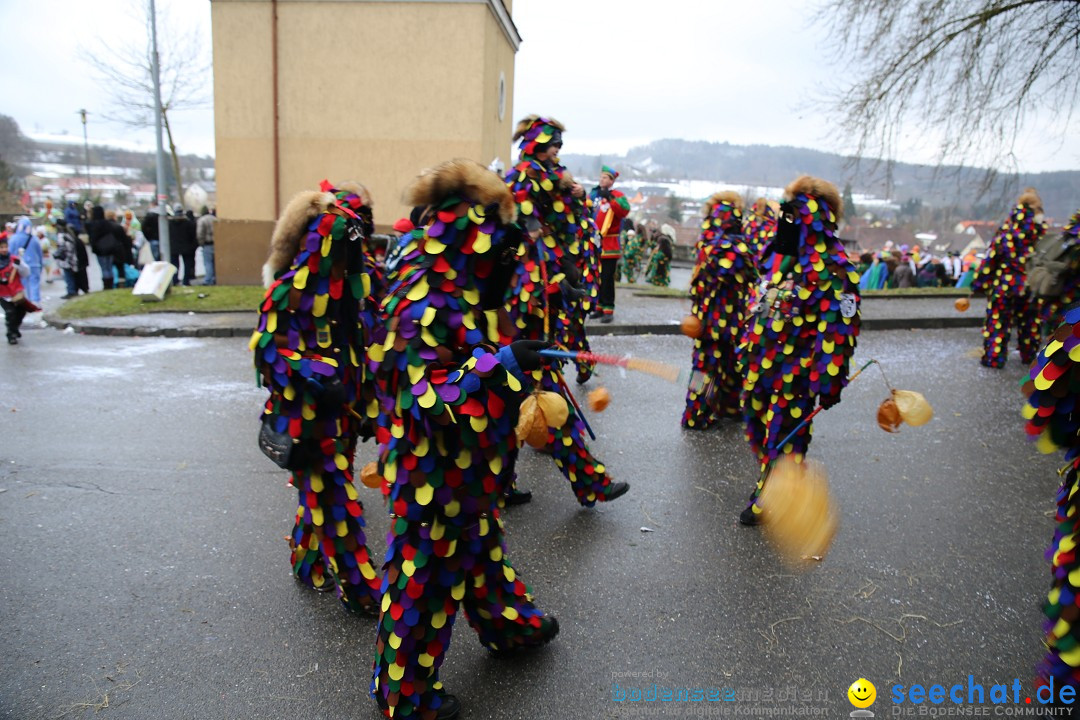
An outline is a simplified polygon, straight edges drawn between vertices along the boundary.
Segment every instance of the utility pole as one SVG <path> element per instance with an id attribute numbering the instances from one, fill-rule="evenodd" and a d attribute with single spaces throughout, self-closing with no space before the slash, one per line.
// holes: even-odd
<path id="1" fill-rule="evenodd" d="M 86 199 L 91 199 L 91 185 L 90 166 L 88 140 L 87 127 L 87 117 L 88 111 L 85 109 L 81 109 L 77 112 L 81 115 L 81 119 L 84 130 L 84 146 L 85 156 L 86 178 Z"/>
<path id="2" fill-rule="evenodd" d="M 155 100 L 156 154 L 156 170 L 159 232 L 159 245 L 160 257 L 167 262 L 171 259 L 169 228 L 168 218 L 166 209 L 167 197 L 167 187 L 165 183 L 165 163 L 162 132 L 162 119 L 161 98 L 159 74 L 159 61 L 156 26 L 156 12 L 154 0 L 149 0 L 152 37 L 152 74 Z"/>

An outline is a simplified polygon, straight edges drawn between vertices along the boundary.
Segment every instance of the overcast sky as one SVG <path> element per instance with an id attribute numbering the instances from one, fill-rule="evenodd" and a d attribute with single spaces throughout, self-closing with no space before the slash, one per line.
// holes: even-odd
<path id="1" fill-rule="evenodd" d="M 672 138 L 811 147 L 836 153 L 851 150 L 816 101 L 851 72 L 830 51 L 831 44 L 808 12 L 812 0 L 773 0 L 705 2 L 686 0 L 576 0 L 514 0 L 514 19 L 524 40 L 517 55 L 513 113 L 516 118 L 535 111 L 556 117 L 567 126 L 564 152 L 617 153 L 655 139 Z M 107 41 L 111 52 L 122 53 L 145 42 L 143 29 L 131 16 L 136 0 L 0 0 L 0 27 L 6 28 L 0 48 L 0 67 L 4 67 L 0 112 L 14 117 L 25 133 L 69 134 L 81 138 L 80 107 L 90 111 L 88 131 L 94 140 L 124 140 L 153 148 L 153 130 L 135 130 L 105 121 L 106 93 L 79 52 L 81 48 L 99 48 Z M 1074 121 L 1072 131 L 1035 125 L 1027 131 L 1018 150 L 1021 169 L 1029 172 L 1080 168 L 1080 134 Z M 174 132 L 181 152 L 214 153 L 212 108 L 176 113 Z M 171 14 L 175 25 L 200 31 L 210 56 L 210 0 L 157 0 L 159 11 Z M 912 127 L 902 160 L 933 162 L 932 136 L 921 127 Z"/>

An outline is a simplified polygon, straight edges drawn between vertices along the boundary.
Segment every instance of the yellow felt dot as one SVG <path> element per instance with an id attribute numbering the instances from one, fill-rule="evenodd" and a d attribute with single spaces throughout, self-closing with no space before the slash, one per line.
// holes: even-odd
<path id="1" fill-rule="evenodd" d="M 365 579 L 370 580 L 375 579 L 377 575 L 371 563 L 364 563 L 360 568 L 361 573 Z"/>
<path id="2" fill-rule="evenodd" d="M 533 203 L 529 200 L 523 200 L 520 205 L 520 214 L 528 216 L 533 214 Z"/>
<path id="3" fill-rule="evenodd" d="M 1060 659 L 1071 667 L 1077 667 L 1080 663 L 1080 644 L 1078 644 L 1070 650 L 1059 653 Z"/>
<path id="4" fill-rule="evenodd" d="M 790 409 L 790 413 L 791 417 L 797 419 L 802 416 L 802 412 L 801 408 L 794 407 Z"/>
<path id="5" fill-rule="evenodd" d="M 319 526 L 323 526 L 323 513 L 322 508 L 316 507 L 311 509 L 312 521 L 315 525 Z"/>
<path id="6" fill-rule="evenodd" d="M 427 506 L 431 501 L 433 497 L 433 487 L 429 484 L 425 484 L 416 489 L 415 494 L 415 501 L 422 506 Z"/>
<path id="7" fill-rule="evenodd" d="M 503 465 L 502 459 L 502 455 L 495 455 L 489 462 L 489 467 L 494 474 L 497 475 L 501 473 Z"/>
<path id="8" fill-rule="evenodd" d="M 411 577 L 415 574 L 415 563 L 411 560 L 404 560 L 402 563 L 402 571 L 406 576 Z"/>
<path id="9" fill-rule="evenodd" d="M 432 656 L 426 653 L 422 653 L 418 658 L 418 663 L 423 667 L 432 667 L 434 659 Z"/>
<path id="10" fill-rule="evenodd" d="M 488 252 L 491 247 L 491 238 L 490 234 L 479 232 L 476 237 L 473 244 L 473 248 L 474 252 L 480 254 Z"/>
<path id="11" fill-rule="evenodd" d="M 424 326 L 430 326 L 435 319 L 437 310 L 433 305 L 426 307 L 422 315 L 420 323 Z"/>
<path id="12" fill-rule="evenodd" d="M 307 548 L 312 551 L 317 551 L 319 547 L 319 539 L 314 535 L 312 535 L 309 540 Z"/>
<path id="13" fill-rule="evenodd" d="M 322 475 L 318 473 L 313 473 L 310 482 L 312 492 L 318 493 L 323 491 L 325 486 L 323 480 Z"/>
<path id="14" fill-rule="evenodd" d="M 388 674 L 391 680 L 400 681 L 404 674 L 404 667 L 396 664 L 390 664 L 388 670 Z M 398 641 L 398 646 L 400 646 L 400 638 Z M 391 639 L 397 636 L 391 635 Z"/>
<path id="15" fill-rule="evenodd" d="M 451 591 L 451 595 L 453 599 L 459 601 L 463 599 L 465 592 L 465 585 L 464 580 L 454 586 Z"/>
<path id="16" fill-rule="evenodd" d="M 304 404 L 302 407 L 302 418 L 309 421 L 315 419 L 315 409 L 312 405 Z"/>
<path id="17" fill-rule="evenodd" d="M 296 395 L 294 387 L 291 385 L 286 385 L 283 391 L 283 395 L 285 399 L 289 400 L 293 400 Z"/>
<path id="18" fill-rule="evenodd" d="M 825 353 L 832 354 L 835 350 L 835 342 L 827 340 L 822 342 L 822 349 Z"/>
<path id="19" fill-rule="evenodd" d="M 425 392 L 417 399 L 418 404 L 425 409 L 429 409 L 435 405 L 437 396 L 429 384 Z"/>
<path id="20" fill-rule="evenodd" d="M 441 629 L 445 625 L 447 618 L 445 611 L 439 610 L 432 614 L 431 625 L 434 629 Z"/>
<path id="21" fill-rule="evenodd" d="M 470 288 L 463 291 L 463 297 L 468 304 L 475 306 L 479 304 L 479 292 L 474 288 Z"/>
<path id="22" fill-rule="evenodd" d="M 518 619 L 519 615 L 518 611 L 514 608 L 508 606 L 503 609 L 502 613 L 503 617 L 509 620 L 513 621 Z"/>
<path id="23" fill-rule="evenodd" d="M 453 518 L 457 516 L 460 512 L 460 504 L 457 500 L 453 500 L 445 506 L 444 511 L 445 516 L 449 518 Z"/>
<path id="24" fill-rule="evenodd" d="M 503 555 L 501 547 L 495 546 L 490 550 L 489 555 L 490 559 L 497 562 L 502 560 Z"/>
<path id="25" fill-rule="evenodd" d="M 565 209 L 565 204 L 560 200 L 554 201 L 552 206 L 554 211 L 561 214 Z"/>
<path id="26" fill-rule="evenodd" d="M 516 578 L 516 572 L 512 567 L 508 566 L 504 566 L 504 576 L 508 581 L 513 582 Z"/>
<path id="27" fill-rule="evenodd" d="M 543 190 L 547 191 L 551 191 L 553 189 L 554 185 L 549 177 L 544 177 L 540 182 L 540 186 Z"/>
<path id="28" fill-rule="evenodd" d="M 337 453 L 334 457 L 335 464 L 339 470 L 345 470 L 348 466 L 348 460 L 343 454 Z"/>
<path id="29" fill-rule="evenodd" d="M 818 212 L 818 205 L 815 199 L 809 198 L 807 202 L 807 209 L 812 213 Z"/>
<path id="30" fill-rule="evenodd" d="M 486 428 L 488 424 L 487 415 L 483 416 L 474 416 L 470 417 L 470 424 L 473 430 L 478 433 L 482 433 Z"/>
<path id="31" fill-rule="evenodd" d="M 429 289 L 426 279 L 422 278 L 410 289 L 406 296 L 410 301 L 417 301 L 427 296 Z"/>
<path id="32" fill-rule="evenodd" d="M 827 367 L 827 373 L 831 376 L 835 376 L 839 373 L 839 368 L 835 365 L 830 362 Z"/>
<path id="33" fill-rule="evenodd" d="M 262 332 L 258 330 L 254 330 L 249 340 L 248 347 L 249 351 L 254 351 L 257 346 L 258 342 L 261 338 Z"/>
<path id="34" fill-rule="evenodd" d="M 308 266 L 306 265 L 298 269 L 293 278 L 293 286 L 298 289 L 302 289 L 306 288 L 307 282 L 310 272 Z"/>
<path id="35" fill-rule="evenodd" d="M 268 332 L 272 334 L 276 332 L 277 326 L 277 313 L 269 313 L 267 316 L 267 322 L 266 327 Z"/>

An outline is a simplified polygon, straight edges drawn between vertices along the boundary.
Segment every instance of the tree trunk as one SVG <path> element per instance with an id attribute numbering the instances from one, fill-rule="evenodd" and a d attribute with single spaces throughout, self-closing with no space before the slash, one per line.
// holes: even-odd
<path id="1" fill-rule="evenodd" d="M 184 200 L 184 191 L 181 177 L 178 157 L 167 115 L 167 110 L 162 107 L 162 117 L 163 123 L 168 139 L 174 174 L 178 195 L 178 201 L 186 210 L 186 204 Z"/>

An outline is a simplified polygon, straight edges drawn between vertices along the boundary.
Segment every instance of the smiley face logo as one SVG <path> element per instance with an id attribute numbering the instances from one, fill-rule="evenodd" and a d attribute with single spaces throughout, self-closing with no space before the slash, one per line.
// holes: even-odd
<path id="1" fill-rule="evenodd" d="M 873 704 L 876 698 L 876 688 L 872 683 L 864 678 L 860 678 L 849 687 L 847 694 L 849 700 L 854 707 L 864 709 Z"/>

